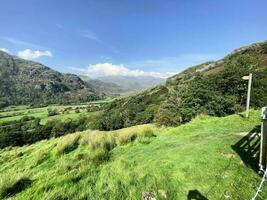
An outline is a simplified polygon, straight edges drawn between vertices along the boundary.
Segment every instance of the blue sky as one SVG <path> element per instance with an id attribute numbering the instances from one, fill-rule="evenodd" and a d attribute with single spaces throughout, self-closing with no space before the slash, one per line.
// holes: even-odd
<path id="1" fill-rule="evenodd" d="M 227 0 L 221 1 L 217 0 L 186 0 L 182 1 L 160 0 L 60 0 L 2 0 L 0 10 L 0 49 L 8 50 L 11 54 L 40 62 L 54 69 L 65 72 L 88 74 L 92 76 L 113 75 L 119 74 L 126 75 L 147 75 L 164 76 L 171 73 L 166 72 L 178 72 L 192 65 L 199 64 L 205 61 L 219 59 L 238 47 L 267 39 L 267 0 Z"/>

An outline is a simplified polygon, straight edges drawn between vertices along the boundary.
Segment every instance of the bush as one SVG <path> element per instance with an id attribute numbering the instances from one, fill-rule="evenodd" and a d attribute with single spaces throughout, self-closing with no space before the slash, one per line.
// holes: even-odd
<path id="1" fill-rule="evenodd" d="M 48 112 L 48 116 L 54 116 L 59 114 L 57 110 L 55 109 L 48 108 L 47 110 Z"/>
<path id="2" fill-rule="evenodd" d="M 163 108 L 159 109 L 159 110 L 155 116 L 154 121 L 155 124 L 156 122 L 156 125 L 161 126 L 173 126 L 178 125 L 179 122 L 177 116 L 175 115 L 177 114 L 172 111 L 165 108 Z"/>

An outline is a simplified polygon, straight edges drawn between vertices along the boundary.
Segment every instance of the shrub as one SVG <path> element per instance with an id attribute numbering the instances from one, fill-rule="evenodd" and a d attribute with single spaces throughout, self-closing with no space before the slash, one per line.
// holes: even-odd
<path id="1" fill-rule="evenodd" d="M 48 108 L 47 110 L 48 112 L 48 116 L 54 116 L 59 114 L 57 110 L 55 109 Z"/>
<path id="2" fill-rule="evenodd" d="M 160 108 L 155 116 L 154 121 L 155 124 L 156 122 L 156 125 L 161 126 L 173 126 L 178 125 L 179 121 L 176 115 L 177 114 L 172 111 L 166 108 Z"/>
<path id="3" fill-rule="evenodd" d="M 0 198 L 4 198 L 12 196 L 20 192 L 30 185 L 31 184 L 31 180 L 27 177 L 22 175 L 16 175 L 12 174 L 12 175 L 1 176 L 0 179 Z"/>

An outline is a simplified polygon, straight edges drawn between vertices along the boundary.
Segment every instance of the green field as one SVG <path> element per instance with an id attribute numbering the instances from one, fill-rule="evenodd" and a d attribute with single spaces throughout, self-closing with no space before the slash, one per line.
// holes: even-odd
<path id="1" fill-rule="evenodd" d="M 255 193 L 261 178 L 257 173 L 259 138 L 251 134 L 259 131 L 260 117 L 259 111 L 252 111 L 249 119 L 245 119 L 242 114 L 220 118 L 204 116 L 199 116 L 191 122 L 176 128 L 160 129 L 150 125 L 142 125 L 111 132 L 87 131 L 71 134 L 58 138 L 42 141 L 35 144 L 21 147 L 11 147 L 0 150 L 0 196 L 12 199 L 136 199 L 140 200 L 145 192 L 159 199 L 251 199 Z M 267 191 L 265 186 L 262 195 L 267 197 Z"/>
<path id="2" fill-rule="evenodd" d="M 77 118 L 81 115 L 89 115 L 93 112 L 86 112 L 85 110 L 81 110 L 81 112 L 77 113 L 74 111 L 76 107 L 82 108 L 82 107 L 86 108 L 89 105 L 99 104 L 99 105 L 108 103 L 112 101 L 113 100 L 102 100 L 100 101 L 92 102 L 85 104 L 65 105 L 50 105 L 45 107 L 35 108 L 29 108 L 31 107 L 25 105 L 19 106 L 10 106 L 0 111 L 0 123 L 5 122 L 17 120 L 21 119 L 22 117 L 26 115 L 28 116 L 32 116 L 36 118 L 40 118 L 42 124 L 45 124 L 48 120 L 61 119 L 63 120 L 68 118 L 73 119 Z M 61 110 L 66 108 L 72 108 L 72 110 L 68 113 L 61 113 L 57 115 L 53 116 L 48 116 L 48 109 L 52 109 Z"/>

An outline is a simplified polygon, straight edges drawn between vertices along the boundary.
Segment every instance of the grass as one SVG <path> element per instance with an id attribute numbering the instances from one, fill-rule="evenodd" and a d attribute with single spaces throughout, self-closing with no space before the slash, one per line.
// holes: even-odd
<path id="1" fill-rule="evenodd" d="M 61 155 L 65 153 L 68 153 L 76 148 L 77 148 L 78 144 L 79 144 L 78 142 L 81 136 L 80 134 L 70 134 L 68 135 L 62 140 L 57 144 L 56 149 L 57 155 Z"/>
<path id="2" fill-rule="evenodd" d="M 20 192 L 30 185 L 31 184 L 31 180 L 27 177 L 23 175 L 17 174 L 9 174 L 11 175 L 7 175 L 1 176 L 0 181 L 0 198 L 4 198 L 12 196 Z"/>
<path id="3" fill-rule="evenodd" d="M 46 107 L 36 108 L 30 108 L 26 106 L 16 106 L 8 107 L 1 111 L 0 114 L 0 123 L 3 122 L 13 121 L 21 119 L 24 115 L 31 116 L 42 119 L 41 120 L 41 124 L 46 124 L 48 120 L 62 119 L 60 120 L 71 119 L 75 119 L 79 117 L 81 115 L 89 115 L 97 112 L 91 112 L 89 113 L 84 110 L 82 113 L 78 113 L 74 112 L 75 108 L 78 107 L 86 107 L 90 104 L 102 104 L 110 102 L 108 101 L 101 101 L 99 102 L 90 102 L 89 104 L 67 105 L 51 105 Z M 69 113 L 63 113 L 53 116 L 48 116 L 48 109 L 55 109 L 60 110 L 68 107 L 72 107 L 74 109 Z"/>
<path id="4" fill-rule="evenodd" d="M 76 133 L 53 139 L 41 141 L 35 144 L 22 147 L 13 147 L 0 150 L 0 177 L 4 177 L 10 174 L 27 174 L 27 178 L 32 180 L 32 184 L 13 194 L 12 199 L 140 199 L 144 196 L 154 196 L 158 199 L 196 199 L 201 196 L 210 199 L 250 199 L 254 195 L 261 178 L 257 173 L 254 164 L 258 162 L 256 157 L 258 137 L 245 137 L 246 133 L 257 130 L 260 123 L 260 112 L 252 111 L 249 119 L 243 118 L 240 114 L 221 118 L 201 116 L 189 123 L 175 128 L 158 129 L 151 125 L 142 125 L 110 132 L 88 131 Z M 261 197 L 267 197 L 267 190 L 265 186 Z M 21 156 L 17 155 L 21 151 Z"/>

